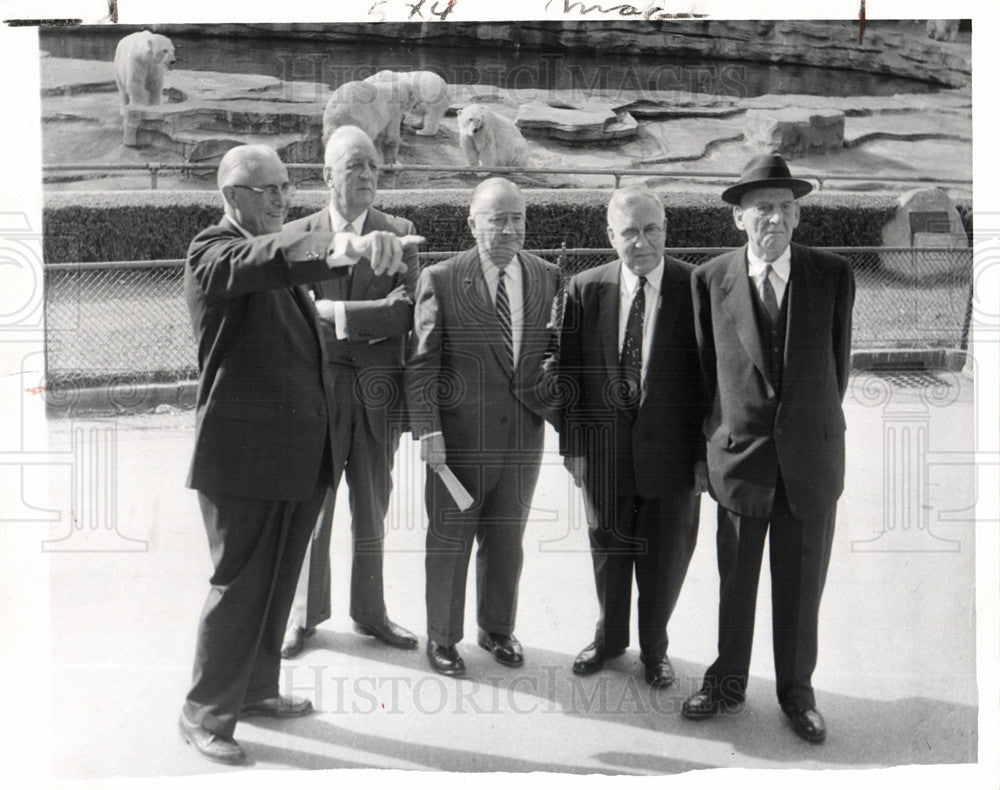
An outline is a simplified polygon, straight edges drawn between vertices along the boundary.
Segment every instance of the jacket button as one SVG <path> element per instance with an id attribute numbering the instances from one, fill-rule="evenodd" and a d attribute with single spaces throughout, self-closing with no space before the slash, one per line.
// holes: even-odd
<path id="1" fill-rule="evenodd" d="M 316 413 L 319 417 L 320 416 L 324 415 L 324 411 L 325 411 L 323 407 L 317 407 L 316 409 Z"/>
<path id="2" fill-rule="evenodd" d="M 503 415 L 500 419 L 501 424 L 505 425 L 509 422 L 508 417 L 504 416 Z"/>
<path id="3" fill-rule="evenodd" d="M 780 428 L 776 428 L 775 430 L 775 434 L 779 436 L 782 435 L 782 429 Z"/>

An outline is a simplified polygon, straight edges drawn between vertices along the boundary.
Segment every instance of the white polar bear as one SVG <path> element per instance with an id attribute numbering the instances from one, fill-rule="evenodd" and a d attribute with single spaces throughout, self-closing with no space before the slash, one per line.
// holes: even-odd
<path id="1" fill-rule="evenodd" d="M 120 40 L 116 48 L 114 59 L 117 85 L 123 110 L 125 105 L 133 104 L 146 105 L 160 104 L 165 75 L 170 65 L 175 62 L 175 52 L 171 40 L 165 36 L 145 30 L 129 34 Z"/>
<path id="2" fill-rule="evenodd" d="M 334 130 L 342 126 L 351 125 L 361 128 L 374 142 L 377 148 L 381 150 L 383 161 L 388 164 L 396 163 L 400 141 L 400 129 L 408 93 L 392 82 L 373 82 L 353 81 L 341 85 L 331 96 L 324 111 L 322 140 L 324 146 Z"/>
<path id="3" fill-rule="evenodd" d="M 450 105 L 450 98 L 447 84 L 442 77 L 431 71 L 396 72 L 389 70 L 383 70 L 367 78 L 366 82 L 385 82 L 398 84 L 408 97 L 403 112 L 412 113 L 420 118 L 420 127 L 415 131 L 418 136 L 436 136 L 441 121 Z"/>
<path id="4" fill-rule="evenodd" d="M 458 114 L 459 142 L 470 166 L 526 166 L 530 164 L 530 157 L 527 148 L 527 143 L 514 122 L 481 104 L 473 104 L 465 107 Z"/>
<path id="5" fill-rule="evenodd" d="M 959 28 L 959 20 L 928 20 L 926 26 L 927 35 L 930 39 L 953 42 L 956 41 Z"/>

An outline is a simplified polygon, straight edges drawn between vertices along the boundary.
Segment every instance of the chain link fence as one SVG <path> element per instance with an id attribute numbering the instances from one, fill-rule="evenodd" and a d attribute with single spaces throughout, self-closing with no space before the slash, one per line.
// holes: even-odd
<path id="1" fill-rule="evenodd" d="M 177 381 L 196 378 L 196 350 L 183 293 L 183 260 L 131 262 L 49 264 L 45 266 L 46 306 L 46 385 L 51 389 L 105 385 Z M 972 300 L 972 249 L 827 248 L 850 259 L 857 281 L 853 342 L 855 349 L 930 348 L 966 348 Z M 534 252 L 558 264 L 566 277 L 615 258 L 612 249 L 556 249 Z M 719 248 L 668 249 L 667 253 L 697 265 L 726 250 Z M 421 266 L 448 257 L 454 253 L 422 253 Z"/>

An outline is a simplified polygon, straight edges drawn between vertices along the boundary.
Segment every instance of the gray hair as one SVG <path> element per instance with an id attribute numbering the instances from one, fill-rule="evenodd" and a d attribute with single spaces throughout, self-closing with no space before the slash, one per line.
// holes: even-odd
<path id="1" fill-rule="evenodd" d="M 660 194 L 648 188 L 640 186 L 628 186 L 614 190 L 609 201 L 607 211 L 607 219 L 610 224 L 613 213 L 623 210 L 628 205 L 643 199 L 651 200 L 656 203 L 665 215 L 665 208 L 663 200 Z"/>

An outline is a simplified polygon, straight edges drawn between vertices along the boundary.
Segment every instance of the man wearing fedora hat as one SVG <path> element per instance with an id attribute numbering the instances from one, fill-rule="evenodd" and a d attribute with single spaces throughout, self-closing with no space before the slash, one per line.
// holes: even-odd
<path id="1" fill-rule="evenodd" d="M 748 244 L 699 266 L 692 279 L 696 334 L 704 379 L 712 405 L 704 424 L 710 491 L 718 503 L 717 559 L 720 577 L 718 658 L 706 671 L 701 689 L 685 701 L 682 715 L 696 720 L 742 704 L 748 679 L 758 582 L 765 535 L 769 534 L 774 656 L 778 700 L 798 736 L 816 744 L 826 739 L 825 723 L 817 710 L 811 679 L 816 664 L 818 610 L 830 556 L 837 501 L 843 489 L 845 424 L 842 405 L 849 373 L 854 278 L 844 258 L 790 243 L 801 213 L 797 200 L 812 190 L 811 182 L 792 177 L 785 161 L 778 155 L 761 155 L 749 161 L 738 182 L 724 191 L 721 198 L 731 205 L 736 226 L 746 234 Z"/>

